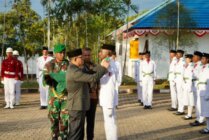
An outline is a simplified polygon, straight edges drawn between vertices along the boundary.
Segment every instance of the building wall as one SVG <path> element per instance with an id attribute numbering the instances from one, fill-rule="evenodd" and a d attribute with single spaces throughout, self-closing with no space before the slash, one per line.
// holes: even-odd
<path id="1" fill-rule="evenodd" d="M 140 45 L 139 49 L 140 48 L 139 52 L 143 50 L 146 38 L 149 40 L 149 48 L 151 52 L 151 58 L 156 62 L 157 68 L 157 78 L 160 79 L 166 79 L 168 74 L 169 64 L 169 51 L 168 44 L 165 40 L 165 42 L 163 45 L 159 46 L 157 42 L 156 44 L 156 40 L 160 37 L 160 33 L 158 36 L 149 35 L 147 38 L 145 36 L 141 36 L 139 37 Z M 190 47 L 182 47 L 178 48 L 181 49 L 185 50 L 185 53 L 192 53 L 196 50 L 209 53 L 209 34 L 206 35 L 202 37 L 196 37 L 198 36 L 194 35 L 194 41 L 195 43 Z M 126 40 L 125 40 L 122 42 L 116 41 L 116 50 L 118 55 L 118 59 L 121 63 L 123 68 L 125 53 Z M 129 58 L 129 42 L 128 44 L 126 65 L 127 67 L 125 73 L 127 75 L 134 78 L 135 73 L 134 71 L 134 67 L 135 67 L 134 63 L 130 63 L 131 60 Z M 122 55 L 119 55 L 119 49 L 122 44 Z M 129 38 L 128 41 L 128 43 L 129 41 L 134 38 Z"/>
<path id="2" fill-rule="evenodd" d="M 36 74 L 36 60 L 38 56 L 34 56 L 36 57 L 31 57 L 28 61 L 28 74 L 32 74 Z M 27 74 L 27 72 L 26 65 L 24 61 L 24 57 L 20 57 L 18 58 L 23 64 L 24 74 Z M 2 61 L 1 56 L 0 58 L 0 64 L 3 62 Z M 1 69 L 1 65 L 0 66 L 0 70 Z"/>

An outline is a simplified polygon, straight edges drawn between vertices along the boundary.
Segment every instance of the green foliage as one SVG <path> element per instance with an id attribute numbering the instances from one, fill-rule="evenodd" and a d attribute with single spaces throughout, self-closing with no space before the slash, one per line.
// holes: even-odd
<path id="1" fill-rule="evenodd" d="M 161 12 L 160 16 L 159 14 L 156 20 L 156 25 L 162 29 L 170 30 L 174 33 L 170 35 L 161 35 L 161 37 L 156 39 L 157 44 L 162 45 L 166 42 L 165 41 L 166 39 L 169 45 L 169 49 L 175 49 L 176 47 L 177 29 L 176 31 L 177 25 L 177 21 L 178 9 L 177 4 L 173 3 L 165 7 L 164 11 L 161 11 Z M 181 21 L 180 19 L 179 42 L 179 46 L 185 46 L 189 47 L 195 44 L 194 39 L 193 40 L 194 36 L 190 33 L 188 28 L 196 25 L 195 21 L 192 18 L 190 14 L 190 12 L 193 12 L 187 9 L 182 5 L 180 5 L 179 9 L 180 17 Z M 165 27 L 167 28 L 162 28 Z"/>
<path id="2" fill-rule="evenodd" d="M 96 61 L 98 54 L 99 47 L 103 43 L 112 43 L 112 41 L 106 37 L 107 34 L 124 24 L 124 20 L 127 12 L 127 5 L 133 10 L 137 10 L 136 6 L 132 5 L 128 1 L 124 0 L 113 0 L 109 1 L 105 0 L 64 0 L 66 1 L 60 0 L 53 0 L 51 4 L 48 3 L 48 0 L 42 0 L 42 4 L 47 8 L 48 14 L 50 14 L 51 22 L 53 25 L 51 30 L 53 38 L 51 39 L 52 45 L 57 42 L 66 44 L 69 50 L 76 48 L 90 47 L 93 51 L 93 57 Z"/>
<path id="3" fill-rule="evenodd" d="M 134 79 L 133 78 L 126 75 L 124 75 L 122 81 L 122 85 L 136 85 L 136 83 Z"/>
<path id="4" fill-rule="evenodd" d="M 16 49 L 21 53 L 19 54 L 24 54 L 25 56 L 29 56 L 33 55 L 36 51 L 36 49 L 42 45 L 43 45 L 43 36 L 44 32 L 43 27 L 43 22 L 41 21 L 41 17 L 34 11 L 31 8 L 31 4 L 30 0 L 17 0 L 15 1 L 17 2 L 12 5 L 12 9 L 5 13 L 5 17 L 6 21 L 5 24 L 5 28 L 6 40 L 5 38 L 6 47 L 10 46 Z M 0 28 L 0 36 L 4 35 L 3 34 L 4 18 L 4 13 L 0 13 Z M 1 45 L 2 44 L 2 40 L 0 40 Z"/>
<path id="5" fill-rule="evenodd" d="M 129 22 L 133 20 L 147 12 L 149 10 L 144 10 L 139 13 L 132 16 L 128 17 L 128 20 Z"/>

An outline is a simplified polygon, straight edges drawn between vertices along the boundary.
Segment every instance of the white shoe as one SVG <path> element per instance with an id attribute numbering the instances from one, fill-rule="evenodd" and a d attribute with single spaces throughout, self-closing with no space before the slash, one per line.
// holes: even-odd
<path id="1" fill-rule="evenodd" d="M 18 102 L 16 102 L 15 105 L 16 106 L 20 105 L 20 103 Z"/>
<path id="2" fill-rule="evenodd" d="M 11 109 L 15 108 L 14 107 L 11 103 L 10 108 Z"/>
<path id="3" fill-rule="evenodd" d="M 8 103 L 4 108 L 7 109 L 10 107 Z"/>

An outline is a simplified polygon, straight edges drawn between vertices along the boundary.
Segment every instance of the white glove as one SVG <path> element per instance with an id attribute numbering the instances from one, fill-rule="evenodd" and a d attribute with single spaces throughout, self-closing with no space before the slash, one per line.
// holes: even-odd
<path id="1" fill-rule="evenodd" d="M 4 84 L 4 81 L 1 81 L 2 84 Z"/>

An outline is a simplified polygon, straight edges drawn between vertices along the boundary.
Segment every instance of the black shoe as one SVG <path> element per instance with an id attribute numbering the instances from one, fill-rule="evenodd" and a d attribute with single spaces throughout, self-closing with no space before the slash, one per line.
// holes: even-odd
<path id="1" fill-rule="evenodd" d="M 177 109 L 175 108 L 170 108 L 167 110 L 172 111 L 177 111 Z"/>
<path id="2" fill-rule="evenodd" d="M 47 106 L 41 106 L 40 109 L 43 110 L 43 109 L 47 109 Z"/>
<path id="3" fill-rule="evenodd" d="M 152 106 L 147 106 L 147 109 L 152 109 Z"/>
<path id="4" fill-rule="evenodd" d="M 186 116 L 185 115 L 184 120 L 191 120 L 192 118 L 192 116 Z"/>
<path id="5" fill-rule="evenodd" d="M 200 123 L 200 122 L 196 120 L 195 122 L 189 124 L 192 126 L 201 126 L 205 124 L 204 122 Z"/>
<path id="6" fill-rule="evenodd" d="M 58 137 L 52 137 L 52 140 L 58 140 Z"/>
<path id="7" fill-rule="evenodd" d="M 182 112 L 178 112 L 178 111 L 174 114 L 179 115 L 184 115 L 186 113 Z"/>
<path id="8" fill-rule="evenodd" d="M 209 134 L 209 130 L 206 128 L 205 129 L 198 131 L 202 134 Z"/>
<path id="9" fill-rule="evenodd" d="M 140 99 L 139 98 L 138 103 L 142 103 Z"/>
<path id="10" fill-rule="evenodd" d="M 148 105 L 147 107 L 145 104 L 144 109 L 148 109 Z"/>
<path id="11" fill-rule="evenodd" d="M 143 106 L 144 104 L 143 105 L 142 101 L 140 105 Z"/>

